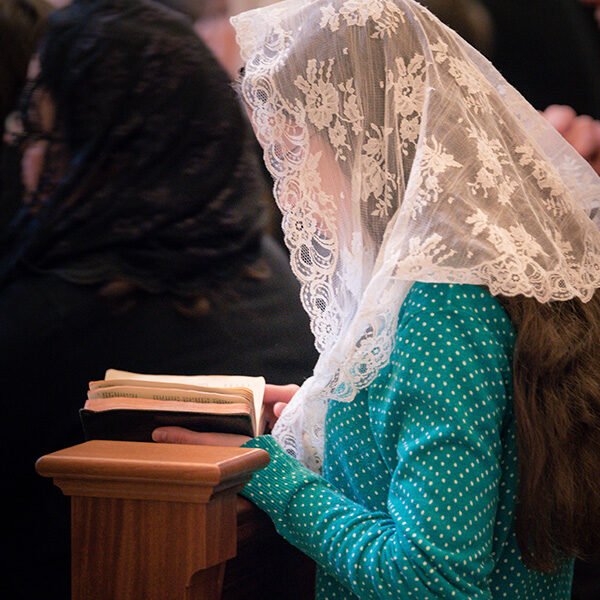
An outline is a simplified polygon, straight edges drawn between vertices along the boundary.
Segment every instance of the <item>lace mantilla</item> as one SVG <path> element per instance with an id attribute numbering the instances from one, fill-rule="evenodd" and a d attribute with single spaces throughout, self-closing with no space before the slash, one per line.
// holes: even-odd
<path id="1" fill-rule="evenodd" d="M 533 296 L 542 302 L 579 297 L 587 301 L 600 284 L 599 179 L 590 167 L 498 73 L 488 61 L 413 0 L 288 0 L 232 18 L 246 65 L 241 88 L 268 166 L 275 180 L 274 194 L 283 214 L 283 227 L 293 270 L 301 284 L 301 294 L 321 356 L 314 373 L 286 409 L 274 432 L 284 448 L 318 471 L 323 447 L 325 413 L 329 400 L 352 401 L 357 391 L 369 385 L 389 359 L 400 306 L 414 280 L 487 285 L 493 294 Z"/>

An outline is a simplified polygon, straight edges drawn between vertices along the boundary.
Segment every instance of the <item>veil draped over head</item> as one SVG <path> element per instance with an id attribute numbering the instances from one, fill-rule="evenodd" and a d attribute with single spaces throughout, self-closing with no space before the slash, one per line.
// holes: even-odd
<path id="1" fill-rule="evenodd" d="M 123 279 L 149 292 L 191 297 L 225 285 L 260 257 L 260 241 L 265 220 L 261 204 L 264 188 L 255 151 L 255 141 L 229 78 L 183 17 L 157 3 L 140 0 L 77 0 L 70 6 L 52 13 L 39 54 L 40 75 L 26 87 L 23 112 L 30 129 L 36 128 L 36 93 L 47 90 L 56 106 L 56 121 L 40 182 L 30 205 L 23 210 L 0 246 L 0 282 L 15 277 L 20 268 L 53 274 L 77 284 L 100 284 Z"/>
<path id="2" fill-rule="evenodd" d="M 274 193 L 283 214 L 283 226 L 294 272 L 300 281 L 303 305 L 309 314 L 320 357 L 314 373 L 288 405 L 273 432 L 286 450 L 317 471 L 323 455 L 325 413 L 330 400 L 351 401 L 359 390 L 365 388 L 389 360 L 401 304 L 413 281 L 482 284 L 494 294 L 530 296 L 542 302 L 579 297 L 586 302 L 600 284 L 600 179 L 583 159 L 500 75 L 487 60 L 414 0 L 289 0 L 233 17 L 246 69 L 240 86 L 275 184 Z"/>

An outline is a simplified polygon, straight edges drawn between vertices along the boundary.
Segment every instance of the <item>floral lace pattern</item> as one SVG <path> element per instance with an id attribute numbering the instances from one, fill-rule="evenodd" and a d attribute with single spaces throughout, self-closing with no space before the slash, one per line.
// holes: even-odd
<path id="1" fill-rule="evenodd" d="M 440 181 L 440 176 L 451 168 L 460 168 L 462 165 L 454 159 L 452 155 L 446 152 L 443 146 L 433 136 L 429 142 L 424 144 L 421 150 L 420 162 L 424 165 L 420 171 L 414 200 L 411 206 L 411 216 L 412 220 L 417 220 L 425 207 L 437 202 L 444 191 L 444 189 Z"/>
<path id="2" fill-rule="evenodd" d="M 416 54 L 408 61 L 403 57 L 397 57 L 394 62 L 394 68 L 387 71 L 386 76 L 386 93 L 392 93 L 396 116 L 400 117 L 398 124 L 402 150 L 405 155 L 409 153 L 409 146 L 415 144 L 418 138 L 423 103 L 425 94 L 425 80 L 426 76 L 424 55 Z"/>
<path id="3" fill-rule="evenodd" d="M 314 58 L 307 61 L 306 75 L 297 77 L 293 84 L 304 93 L 304 107 L 309 121 L 319 131 L 327 127 L 329 141 L 335 150 L 335 160 L 348 160 L 344 150 L 350 150 L 347 125 L 351 125 L 353 135 L 360 133 L 363 123 L 363 117 L 353 85 L 353 77 L 335 86 L 330 80 L 334 59 L 318 63 Z"/>
<path id="4" fill-rule="evenodd" d="M 470 62 L 450 53 L 448 44 L 438 39 L 437 42 L 431 45 L 431 50 L 437 63 L 446 67 L 454 83 L 462 88 L 463 94 L 463 100 L 470 109 L 475 113 L 482 113 L 489 105 L 488 93 L 490 87 L 480 71 Z"/>
<path id="5" fill-rule="evenodd" d="M 400 24 L 404 22 L 403 13 L 396 3 L 391 0 L 348 0 L 341 2 L 338 11 L 334 3 L 327 4 L 321 8 L 320 28 L 328 28 L 333 32 L 339 31 L 342 22 L 347 26 L 365 27 L 368 22 L 372 23 L 374 30 L 370 37 L 381 38 L 396 33 Z"/>
<path id="6" fill-rule="evenodd" d="M 522 166 L 531 168 L 531 172 L 538 184 L 539 188 L 543 193 L 541 197 L 544 205 L 550 213 L 557 217 L 562 216 L 569 212 L 572 212 L 573 208 L 566 200 L 569 196 L 568 190 L 561 178 L 553 167 L 535 156 L 535 152 L 532 146 L 523 145 L 516 148 L 515 150 L 517 154 L 522 155 L 518 163 Z"/>
<path id="7" fill-rule="evenodd" d="M 388 361 L 399 308 L 413 280 L 484 284 L 494 293 L 534 296 L 542 302 L 579 296 L 586 301 L 600 284 L 600 182 L 591 169 L 521 96 L 476 52 L 414 0 L 288 0 L 233 18 L 246 67 L 241 89 L 275 183 L 274 194 L 282 211 L 286 243 L 321 356 L 313 374 L 283 413 L 273 433 L 286 449 L 317 470 L 322 454 L 324 416 L 330 400 L 351 401 L 357 391 L 368 385 Z"/>

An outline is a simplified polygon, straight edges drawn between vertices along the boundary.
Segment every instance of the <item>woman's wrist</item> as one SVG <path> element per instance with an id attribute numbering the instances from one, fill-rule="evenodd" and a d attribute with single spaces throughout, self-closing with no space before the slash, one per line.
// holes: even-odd
<path id="1" fill-rule="evenodd" d="M 260 471 L 257 471 L 241 493 L 244 496 L 270 515 L 277 526 L 277 520 L 283 518 L 288 505 L 295 493 L 306 485 L 318 479 L 317 475 L 305 467 L 296 459 L 286 453 L 271 435 L 262 435 L 243 443 L 243 447 L 262 448 L 269 453 L 271 460 L 268 466 Z"/>

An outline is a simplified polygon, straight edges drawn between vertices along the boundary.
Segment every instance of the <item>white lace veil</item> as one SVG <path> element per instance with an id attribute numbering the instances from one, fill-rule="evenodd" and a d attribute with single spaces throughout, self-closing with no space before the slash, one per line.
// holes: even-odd
<path id="1" fill-rule="evenodd" d="M 488 61 L 414 0 L 288 0 L 233 17 L 245 67 L 241 88 L 268 166 L 275 180 L 274 193 L 283 214 L 283 227 L 293 270 L 300 281 L 302 302 L 310 317 L 320 357 L 313 374 L 285 410 L 273 433 L 283 447 L 310 467 L 319 471 L 323 454 L 325 414 L 329 400 L 352 401 L 357 391 L 367 386 L 389 360 L 400 306 L 413 281 L 454 282 L 486 285 L 493 294 L 533 296 L 542 302 L 579 297 L 587 301 L 600 283 L 600 180 L 591 168 L 499 74 Z"/>

